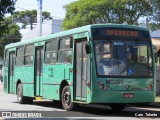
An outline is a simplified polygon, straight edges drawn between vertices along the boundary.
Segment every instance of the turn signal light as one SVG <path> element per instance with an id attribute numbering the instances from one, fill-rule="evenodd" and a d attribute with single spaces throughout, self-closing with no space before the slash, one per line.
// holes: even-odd
<path id="1" fill-rule="evenodd" d="M 70 68 L 69 71 L 72 72 L 73 72 L 73 68 Z"/>
<path id="2" fill-rule="evenodd" d="M 90 81 L 89 81 L 86 83 L 88 87 L 89 85 L 90 87 Z"/>

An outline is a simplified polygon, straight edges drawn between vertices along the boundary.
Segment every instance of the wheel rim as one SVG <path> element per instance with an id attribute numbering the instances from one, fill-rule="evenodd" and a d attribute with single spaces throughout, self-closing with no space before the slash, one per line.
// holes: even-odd
<path id="1" fill-rule="evenodd" d="M 18 94 L 17 92 L 18 96 L 16 97 L 18 97 L 18 101 L 21 101 L 21 95 L 20 88 L 18 88 Z"/>
<path id="2" fill-rule="evenodd" d="M 66 106 L 69 106 L 70 104 L 70 92 L 69 91 L 65 91 L 64 95 L 63 96 L 63 100 Z"/>

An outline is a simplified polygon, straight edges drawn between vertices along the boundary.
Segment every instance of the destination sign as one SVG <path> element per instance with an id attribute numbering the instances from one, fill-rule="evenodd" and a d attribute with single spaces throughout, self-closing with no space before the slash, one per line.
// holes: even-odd
<path id="1" fill-rule="evenodd" d="M 138 37 L 138 33 L 140 33 L 138 31 L 128 30 L 123 30 L 111 29 L 107 29 L 109 30 L 105 30 L 106 35 L 109 36 L 121 36 L 134 37 Z"/>
<path id="2" fill-rule="evenodd" d="M 139 39 L 145 38 L 149 38 L 149 36 L 150 36 L 148 31 L 137 30 L 135 29 L 119 28 L 94 28 L 93 30 L 92 28 L 92 33 L 93 37 L 122 37 L 137 38 L 141 38 Z"/>

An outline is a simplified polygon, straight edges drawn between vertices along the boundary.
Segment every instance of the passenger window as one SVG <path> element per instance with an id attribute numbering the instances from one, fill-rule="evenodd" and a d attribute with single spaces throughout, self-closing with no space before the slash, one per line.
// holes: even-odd
<path id="1" fill-rule="evenodd" d="M 64 38 L 59 41 L 59 47 L 58 58 L 58 62 L 61 63 L 72 63 L 72 48 L 71 50 L 72 43 L 72 39 L 69 37 L 65 38 Z"/>
<path id="2" fill-rule="evenodd" d="M 9 53 L 8 48 L 5 52 L 5 59 L 4 64 L 5 62 L 5 67 L 8 67 Z"/>
<path id="3" fill-rule="evenodd" d="M 33 63 L 33 59 L 34 49 L 34 45 L 26 45 L 25 50 L 25 54 L 24 61 L 25 65 L 32 65 Z"/>
<path id="4" fill-rule="evenodd" d="M 46 46 L 45 53 L 45 63 L 47 64 L 56 63 L 57 61 L 57 55 L 58 45 L 58 41 L 59 40 L 55 39 L 54 40 L 47 42 L 45 48 Z"/>
<path id="5" fill-rule="evenodd" d="M 24 46 L 20 46 L 22 47 L 18 47 L 16 53 L 16 66 L 22 66 L 24 62 Z"/>

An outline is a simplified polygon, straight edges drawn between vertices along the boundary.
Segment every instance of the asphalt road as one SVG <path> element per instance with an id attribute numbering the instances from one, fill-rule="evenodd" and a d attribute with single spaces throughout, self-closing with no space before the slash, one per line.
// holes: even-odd
<path id="1" fill-rule="evenodd" d="M 45 118 L 50 119 L 54 117 L 56 119 L 76 119 L 108 119 L 117 119 L 128 120 L 128 119 L 132 120 L 153 119 L 151 118 L 158 119 L 159 116 L 160 118 L 160 104 L 157 103 L 157 104 L 145 106 L 135 105 L 128 105 L 128 107 L 122 112 L 115 112 L 111 110 L 109 106 L 99 105 L 80 105 L 77 111 L 67 111 L 63 110 L 63 109 L 60 102 L 55 102 L 55 103 L 50 100 L 48 100 L 34 101 L 33 104 L 18 104 L 17 101 L 16 95 L 8 94 L 4 93 L 2 89 L 3 89 L 3 87 L 0 83 L 0 115 L 2 119 L 9 117 L 16 118 L 14 119 L 21 118 L 32 118 L 36 119 Z"/>

